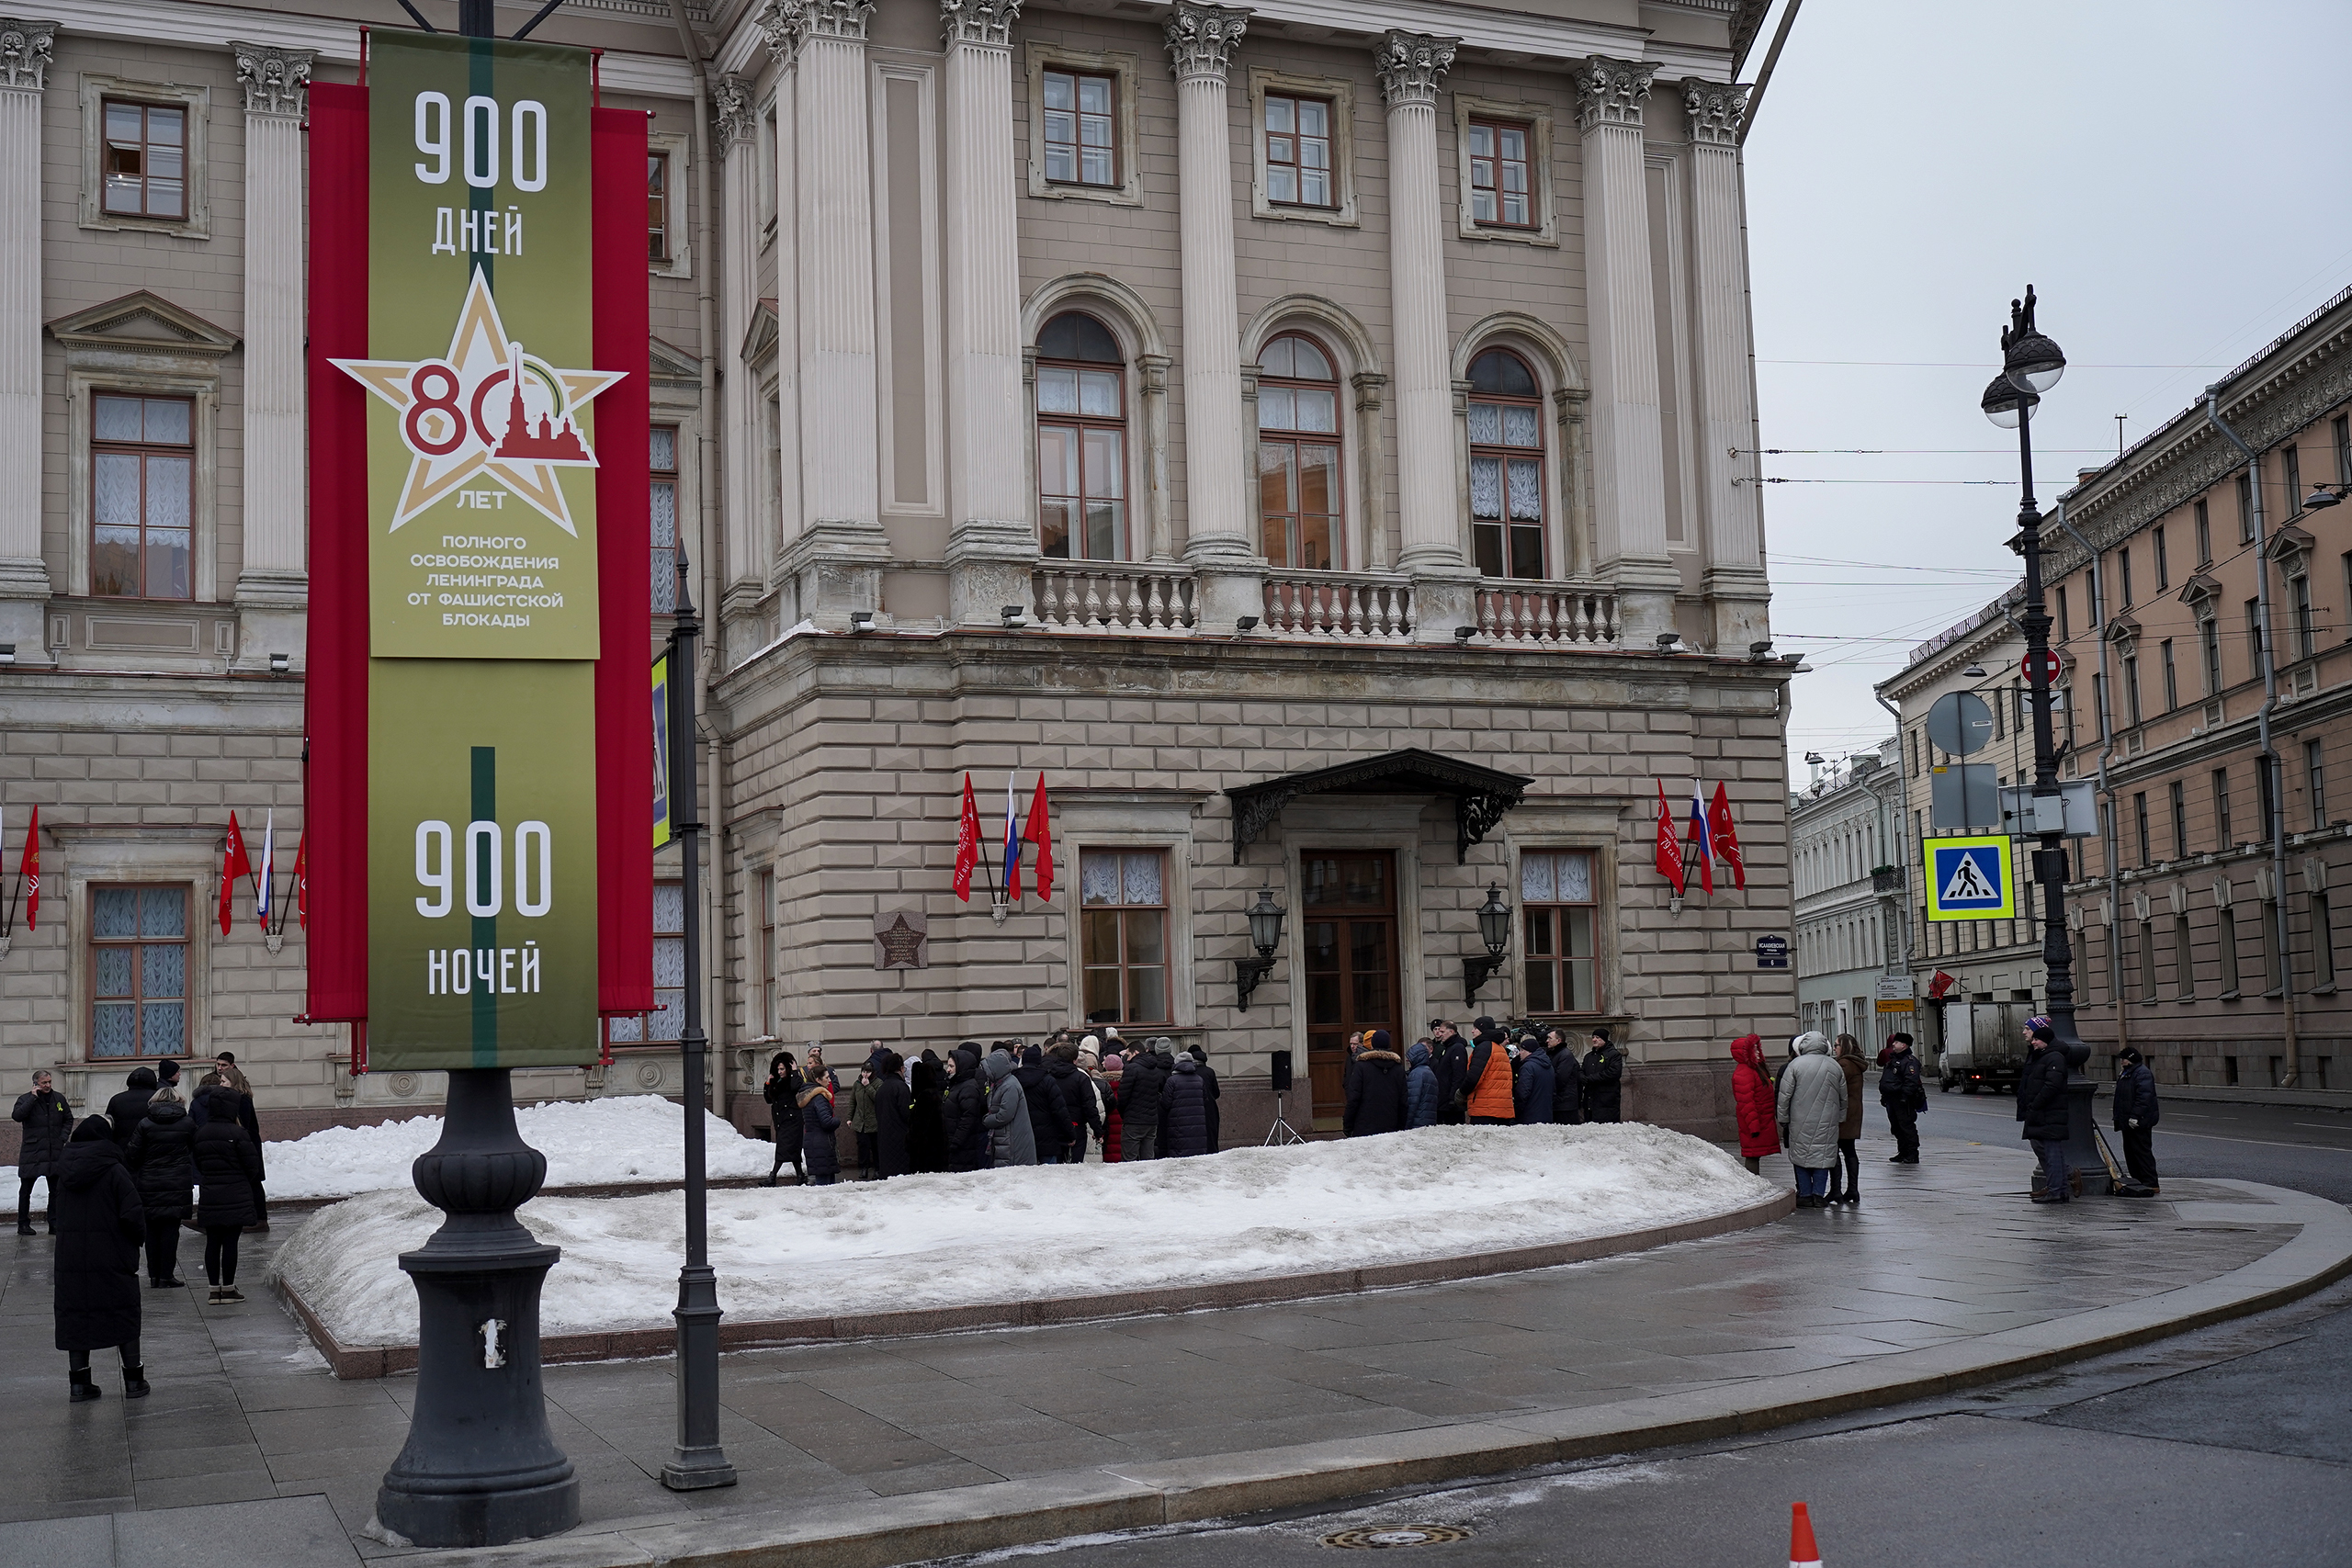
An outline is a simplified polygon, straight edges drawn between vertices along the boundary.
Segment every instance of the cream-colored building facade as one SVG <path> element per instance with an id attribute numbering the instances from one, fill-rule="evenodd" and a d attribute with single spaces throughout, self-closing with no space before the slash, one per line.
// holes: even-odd
<path id="1" fill-rule="evenodd" d="M 599 47 L 603 102 L 647 110 L 657 529 L 684 550 L 712 637 L 703 683 L 711 1020 L 735 1105 L 775 1044 L 943 1046 L 1090 1021 L 1203 1043 L 1224 1079 L 1227 1143 L 1262 1134 L 1276 1052 L 1290 1053 L 1308 1116 L 1329 1121 L 1344 1033 L 1491 1012 L 1610 1028 L 1629 1048 L 1629 1113 L 1707 1131 L 1728 1124 L 1724 1042 L 1793 1026 L 1790 972 L 1759 967 L 1756 940 L 1790 930 L 1783 719 L 1792 664 L 1770 651 L 1755 431 L 1736 75 L 1763 6 L 1739 0 L 1138 6 L 1005 0 L 716 0 L 708 6 L 572 0 L 534 37 Z M 224 820 L 275 814 L 281 866 L 300 837 L 303 643 L 302 118 L 306 82 L 355 79 L 368 0 L 280 7 L 81 0 L 0 24 L 0 470 L 40 479 L 0 488 L 0 827 L 12 873 L 28 808 L 42 807 L 43 919 L 0 956 L 0 1074 L 51 1065 L 86 1102 L 142 1055 L 237 1050 L 279 1133 L 433 1103 L 430 1075 L 351 1075 L 344 1032 L 300 1022 L 302 931 L 264 939 L 241 888 L 228 935 L 211 924 Z M 1056 885 L 1001 907 L 949 890 L 961 786 L 969 774 L 993 860 L 1006 785 L 1051 793 Z M 682 904 L 673 880 L 656 888 L 658 1015 L 615 1025 L 609 1067 L 526 1077 L 521 1095 L 673 1091 Z M 1749 867 L 1746 891 L 1674 900 L 1648 865 L 1658 783 L 1679 807 L 1694 777 L 1729 785 Z M 1261 888 L 1285 921 L 1246 1003 L 1237 974 Z M 108 526 L 134 462 L 146 497 L 136 582 Z M 1476 911 L 1498 896 L 1511 913 L 1502 961 L 1467 999 L 1464 962 L 1487 960 Z"/>

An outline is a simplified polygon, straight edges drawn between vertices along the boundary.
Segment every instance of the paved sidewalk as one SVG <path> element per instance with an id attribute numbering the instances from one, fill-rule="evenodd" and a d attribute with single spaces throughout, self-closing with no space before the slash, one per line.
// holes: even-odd
<path id="1" fill-rule="evenodd" d="M 1804 1213 L 1755 1231 L 1538 1272 L 1334 1299 L 1086 1325 L 745 1352 L 725 1358 L 723 1439 L 744 1481 L 735 1489 L 678 1496 L 653 1480 L 671 1441 L 674 1393 L 665 1361 L 549 1368 L 553 1428 L 582 1476 L 583 1529 L 561 1541 L 501 1554 L 518 1562 L 628 1563 L 758 1547 L 767 1562 L 834 1533 L 821 1561 L 873 1562 L 1370 1490 L 1409 1479 L 1493 1472 L 1574 1447 L 1592 1453 L 1789 1418 L 1786 1413 L 1875 1404 L 1886 1389 L 2076 1354 L 2232 1310 L 2340 1264 L 2346 1210 L 2275 1189 L 2180 1181 L 2160 1201 L 2028 1205 L 2023 1150 L 1931 1138 L 1927 1165 L 1899 1168 L 1870 1155 L 1860 1208 Z M 404 1438 L 413 1378 L 337 1383 L 272 1300 L 212 1310 L 188 1293 L 147 1293 L 151 1399 L 127 1406 L 102 1356 L 103 1401 L 69 1407 L 61 1354 L 50 1348 L 48 1241 L 13 1238 L 0 1248 L 0 1393 L 11 1416 L 12 1486 L 0 1501 L 6 1539 L 44 1563 L 174 1562 L 155 1531 L 254 1563 L 313 1563 L 407 1554 L 364 1536 L 379 1479 Z M 853 1547 L 836 1538 L 895 1520 L 934 1532 Z M 324 1499 L 353 1555 L 326 1545 Z"/>

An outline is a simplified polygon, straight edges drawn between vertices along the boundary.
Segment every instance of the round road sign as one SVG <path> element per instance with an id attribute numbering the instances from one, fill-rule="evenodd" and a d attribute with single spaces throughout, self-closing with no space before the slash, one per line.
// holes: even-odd
<path id="1" fill-rule="evenodd" d="M 2054 685 L 2063 674 L 2064 664 L 2061 656 L 2054 650 L 2045 649 L 2041 657 L 2047 684 Z M 2034 680 L 2034 658 L 2030 654 L 2020 663 L 2021 675 L 2030 683 Z"/>

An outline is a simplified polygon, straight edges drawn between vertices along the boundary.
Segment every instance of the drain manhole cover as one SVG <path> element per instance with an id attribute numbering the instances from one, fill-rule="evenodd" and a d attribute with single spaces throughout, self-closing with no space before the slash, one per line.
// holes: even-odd
<path id="1" fill-rule="evenodd" d="M 1378 1527 L 1363 1527 L 1340 1531 L 1321 1538 L 1321 1544 L 1328 1547 L 1377 1549 L 1409 1547 L 1458 1541 L 1468 1539 L 1473 1532 L 1465 1527 L 1419 1524 L 1402 1524 Z"/>

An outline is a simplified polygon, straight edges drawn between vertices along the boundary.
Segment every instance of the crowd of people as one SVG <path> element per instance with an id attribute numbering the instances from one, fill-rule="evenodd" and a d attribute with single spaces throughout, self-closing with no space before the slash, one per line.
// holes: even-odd
<path id="1" fill-rule="evenodd" d="M 105 1111 L 77 1122 L 46 1070 L 34 1074 L 33 1089 L 17 1100 L 12 1117 L 21 1125 L 17 1233 L 35 1235 L 29 1207 L 34 1182 L 48 1179 L 47 1230 L 55 1239 L 52 1271 L 56 1348 L 68 1354 L 70 1398 L 78 1403 L 102 1396 L 90 1373 L 92 1352 L 113 1348 L 120 1354 L 126 1399 L 149 1393 L 141 1346 L 140 1266 L 143 1251 L 149 1289 L 183 1289 L 178 1273 L 179 1232 L 184 1225 L 202 1231 L 210 1305 L 243 1302 L 235 1286 L 239 1237 L 246 1228 L 267 1228 L 262 1147 L 251 1089 L 232 1053 L 222 1052 L 188 1097 L 180 1091 L 181 1064 L 170 1059 L 134 1068 Z"/>
<path id="2" fill-rule="evenodd" d="M 1566 1029 L 1522 1027 L 1515 1032 L 1490 1017 L 1480 1017 L 1465 1035 L 1446 1019 L 1432 1020 L 1429 1032 L 1398 1055 L 1389 1031 L 1376 1030 L 1349 1037 L 1344 1068 L 1342 1131 L 1347 1137 L 1372 1135 L 1442 1123 L 1493 1125 L 1544 1123 L 1613 1122 L 1621 1120 L 1624 1055 L 1604 1029 L 1592 1032 L 1580 1059 Z"/>

